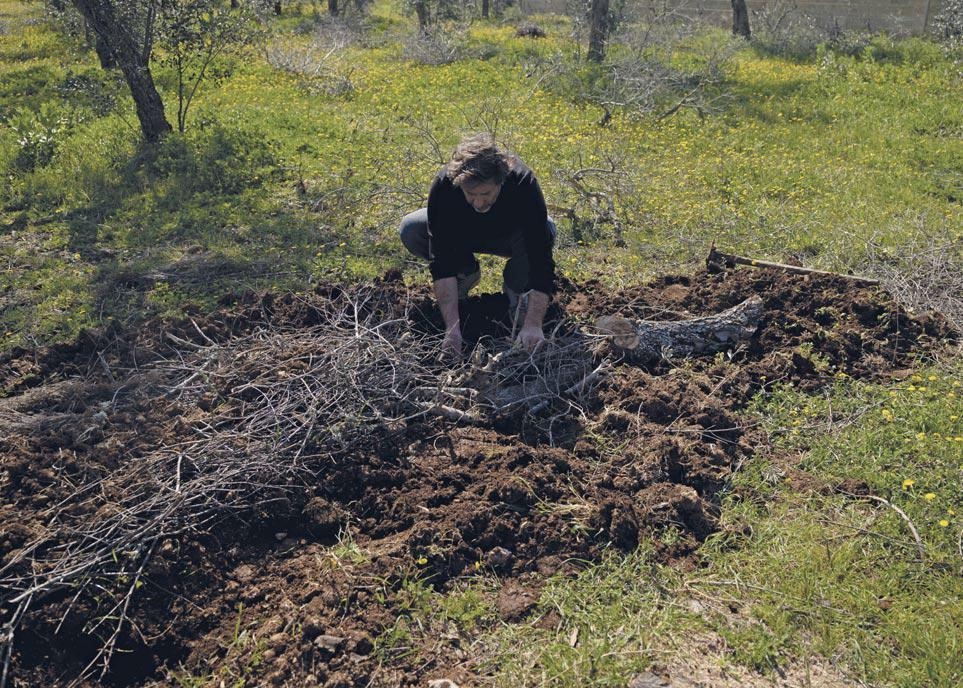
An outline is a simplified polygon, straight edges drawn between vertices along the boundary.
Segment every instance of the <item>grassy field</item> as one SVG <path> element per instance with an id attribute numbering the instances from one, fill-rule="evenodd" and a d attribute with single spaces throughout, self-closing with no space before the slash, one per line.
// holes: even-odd
<path id="1" fill-rule="evenodd" d="M 676 69 L 693 79 L 712 65 L 719 74 L 706 91 L 707 110 L 688 107 L 659 120 L 673 104 L 671 93 L 651 112 L 615 108 L 604 127 L 605 109 L 583 95 L 599 92 L 598 77 L 575 60 L 566 21 L 546 17 L 547 39 L 518 38 L 512 24 L 476 23 L 464 37 L 463 58 L 438 66 L 405 61 L 411 28 L 392 6 L 376 6 L 367 29 L 341 36 L 305 7 L 276 26 L 268 45 L 225 59 L 216 78 L 203 84 L 183 135 L 175 135 L 156 150 L 141 150 L 135 119 L 121 85 L 100 70 L 93 54 L 40 21 L 40 6 L 10 2 L 2 4 L 0 167 L 6 170 L 3 253 L 6 260 L 3 347 L 67 336 L 109 320 L 153 313 L 175 314 L 186 301 L 208 305 L 224 291 L 260 286 L 298 287 L 316 279 L 369 277 L 406 261 L 394 233 L 401 214 L 422 205 L 431 176 L 463 132 L 493 129 L 537 171 L 562 228 L 558 261 L 563 273 L 576 278 L 600 275 L 613 284 L 632 282 L 703 259 L 712 240 L 732 251 L 838 270 L 865 270 L 870 253 L 899 250 L 911 237 L 960 238 L 963 112 L 958 68 L 934 45 L 918 40 L 870 39 L 855 55 L 823 48 L 805 60 L 760 55 L 720 34 L 675 45 Z M 577 187 L 611 201 L 614 215 L 592 198 Z M 171 75 L 158 65 L 157 82 L 170 87 Z"/>
<path id="2" fill-rule="evenodd" d="M 366 279 L 400 266 L 409 282 L 427 282 L 427 272 L 406 257 L 394 234 L 401 215 L 423 204 L 431 177 L 462 133 L 492 130 L 535 168 L 561 229 L 557 257 L 561 274 L 614 287 L 697 266 L 713 242 L 728 251 L 837 271 L 906 276 L 925 247 L 951 272 L 963 264 L 963 86 L 960 63 L 926 40 L 867 37 L 844 46 L 824 42 L 803 56 L 775 54 L 710 30 L 677 40 L 663 60 L 689 79 L 712 73 L 696 104 L 669 91 L 644 108 L 606 105 L 604 75 L 583 65 L 566 18 L 534 17 L 549 33 L 543 40 L 515 36 L 515 22 L 478 21 L 455 30 L 451 46 L 417 46 L 412 21 L 394 3 L 376 3 L 369 16 L 336 26 L 310 4 L 294 6 L 272 26 L 267 43 L 225 58 L 201 89 L 185 132 L 145 149 L 122 84 L 103 72 L 79 39 L 53 30 L 40 3 L 0 0 L 0 257 L 0 350 L 68 340 L 83 329 L 213 308 L 223 295 L 253 289 L 305 289 L 316 282 Z M 815 395 L 784 387 L 759 400 L 754 415 L 772 436 L 774 450 L 743 469 L 727 492 L 722 531 L 703 548 L 694 571 L 656 565 L 645 548 L 628 558 L 615 557 L 577 578 L 552 581 L 539 604 L 563 619 L 556 630 L 497 623 L 489 584 L 476 581 L 444 598 L 412 581 L 410 616 L 389 632 L 430 632 L 451 621 L 473 633 L 503 685 L 622 686 L 636 673 L 690 654 L 747 684 L 788 674 L 803 682 L 829 670 L 852 685 L 963 686 L 963 421 L 963 369 L 957 357 L 923 361 L 902 380 L 869 384 L 841 377 L 834 388 Z M 612 50 L 612 60 L 628 60 L 633 51 L 627 40 Z M 159 64 L 155 77 L 168 94 L 173 76 Z M 693 651 L 693 637 L 719 652 Z"/>

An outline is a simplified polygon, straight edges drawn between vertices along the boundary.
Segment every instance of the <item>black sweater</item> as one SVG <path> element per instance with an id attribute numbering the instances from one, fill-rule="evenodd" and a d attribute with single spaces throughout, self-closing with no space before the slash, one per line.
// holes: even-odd
<path id="1" fill-rule="evenodd" d="M 430 269 L 434 280 L 455 276 L 459 270 L 470 264 L 473 252 L 484 252 L 483 247 L 495 245 L 518 231 L 522 235 L 529 261 L 530 279 L 528 287 L 551 295 L 554 287 L 554 265 L 552 257 L 552 240 L 547 225 L 547 211 L 544 197 L 534 174 L 520 159 L 514 158 L 510 171 L 494 204 L 487 213 L 479 213 L 469 204 L 460 188 L 454 186 L 442 168 L 430 188 L 427 207 L 431 258 Z"/>

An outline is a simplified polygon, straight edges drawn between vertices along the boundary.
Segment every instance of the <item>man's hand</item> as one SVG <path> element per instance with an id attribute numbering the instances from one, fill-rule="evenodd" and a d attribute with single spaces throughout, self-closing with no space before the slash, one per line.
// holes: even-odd
<path id="1" fill-rule="evenodd" d="M 458 306 L 457 281 L 455 277 L 449 277 L 434 281 L 434 289 L 438 305 L 445 324 L 445 334 L 442 346 L 442 356 L 458 361 L 462 359 L 463 338 L 461 333 Z"/>
<path id="2" fill-rule="evenodd" d="M 460 324 L 456 321 L 454 326 L 446 329 L 446 331 L 442 346 L 442 355 L 446 358 L 458 361 L 462 360 L 463 338 L 460 329 Z"/>
<path id="3" fill-rule="evenodd" d="M 545 341 L 542 325 L 549 301 L 549 295 L 536 290 L 532 290 L 527 293 L 527 308 L 524 321 L 516 341 L 521 344 L 526 350 L 533 354 Z"/>
<path id="4" fill-rule="evenodd" d="M 545 337 L 543 332 L 541 326 L 525 324 L 521 329 L 517 338 L 517 342 L 521 344 L 528 352 L 533 353 L 545 342 Z"/>

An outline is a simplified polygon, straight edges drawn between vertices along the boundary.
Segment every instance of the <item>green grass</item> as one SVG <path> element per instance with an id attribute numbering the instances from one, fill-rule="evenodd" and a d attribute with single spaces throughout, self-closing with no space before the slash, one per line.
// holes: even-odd
<path id="1" fill-rule="evenodd" d="M 737 657 L 758 669 L 771 670 L 808 653 L 837 658 L 850 676 L 873 685 L 912 686 L 957 686 L 963 679 L 959 657 L 963 651 L 963 555 L 960 551 L 963 501 L 963 403 L 960 399 L 963 370 L 958 363 L 947 369 L 922 369 L 905 381 L 885 386 L 864 385 L 841 376 L 835 389 L 810 397 L 788 389 L 778 390 L 758 408 L 782 452 L 800 453 L 799 463 L 758 461 L 737 479 L 724 511 L 729 533 L 714 538 L 702 552 L 706 568 L 690 584 L 707 591 L 723 587 L 748 608 L 753 624 L 731 627 L 720 617 L 717 627 L 735 649 Z"/>
<path id="2" fill-rule="evenodd" d="M 782 59 L 743 48 L 723 64 L 723 107 L 703 118 L 687 107 L 667 118 L 615 109 L 607 126 L 598 126 L 604 110 L 578 97 L 579 72 L 565 19 L 544 19 L 551 37 L 541 41 L 514 37 L 514 26 L 475 22 L 468 36 L 468 58 L 440 66 L 398 63 L 412 25 L 388 3 L 375 7 L 367 39 L 333 54 L 320 78 L 277 71 L 256 52 L 222 61 L 216 79 L 202 85 L 184 137 L 173 137 L 158 151 L 141 151 L 131 105 L 118 84 L 100 70 L 93 55 L 39 21 L 40 4 L 1 2 L 7 32 L 0 36 L 0 165 L 6 172 L 1 250 L 10 268 L 2 279 L 7 298 L 3 347 L 64 338 L 106 319 L 176 313 L 181 301 L 208 308 L 224 290 L 302 287 L 313 279 L 361 279 L 409 263 L 394 235 L 401 214 L 422 204 L 431 176 L 462 133 L 491 127 L 535 168 L 562 227 L 557 261 L 563 273 L 578 278 L 600 275 L 616 286 L 701 260 L 710 244 L 768 259 L 798 258 L 817 268 L 861 269 L 868 244 L 899 245 L 908 226 L 935 237 L 960 237 L 963 142 L 960 73 L 936 46 L 916 39 L 897 43 L 880 37 L 856 56 L 822 49 L 810 60 Z M 274 42 L 292 49 L 309 45 L 318 18 L 306 7 L 276 24 Z M 627 244 L 615 247 L 613 230 L 567 179 L 586 168 L 585 186 L 612 198 Z M 101 289 L 112 277 L 151 274 L 168 272 L 168 292 L 153 297 L 153 280 L 141 279 L 139 290 Z M 691 42 L 680 65 L 698 69 L 699 56 L 728 39 L 712 33 Z M 185 258 L 203 256 L 223 278 L 196 281 Z M 13 122 L 48 137 L 42 151 L 24 150 Z M 328 90 L 333 74 L 345 77 L 350 88 Z M 160 63 L 155 76 L 162 87 L 172 81 Z M 34 288 L 35 275 L 65 275 Z M 545 73 L 546 64 L 560 65 L 561 73 Z M 564 209 L 580 217 L 574 227 Z"/>
<path id="3" fill-rule="evenodd" d="M 646 551 L 640 550 L 628 556 L 612 555 L 574 578 L 554 577 L 542 593 L 539 603 L 527 623 L 506 625 L 495 631 L 489 644 L 495 649 L 489 662 L 496 675 L 496 686 L 625 686 L 637 674 L 663 659 L 670 650 L 682 647 L 685 632 L 694 626 L 691 616 L 677 600 L 680 583 L 679 573 L 671 569 L 657 566 Z"/>

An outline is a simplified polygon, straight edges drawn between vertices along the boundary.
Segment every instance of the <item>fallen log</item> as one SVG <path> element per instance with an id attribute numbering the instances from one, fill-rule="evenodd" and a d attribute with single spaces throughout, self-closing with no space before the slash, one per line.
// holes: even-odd
<path id="1" fill-rule="evenodd" d="M 776 269 L 796 274 L 811 275 L 819 275 L 839 277 L 869 285 L 879 285 L 879 280 L 870 278 L 814 269 L 805 267 L 755 259 L 719 251 L 713 243 L 706 259 L 707 270 L 711 273 L 723 272 L 738 265 Z"/>
<path id="2" fill-rule="evenodd" d="M 731 349 L 754 334 L 763 313 L 763 300 L 757 296 L 752 296 L 734 307 L 713 315 L 685 320 L 671 321 L 632 320 L 619 316 L 604 316 L 596 319 L 596 330 L 619 352 L 634 362 L 647 363 L 665 359 L 707 354 Z"/>

